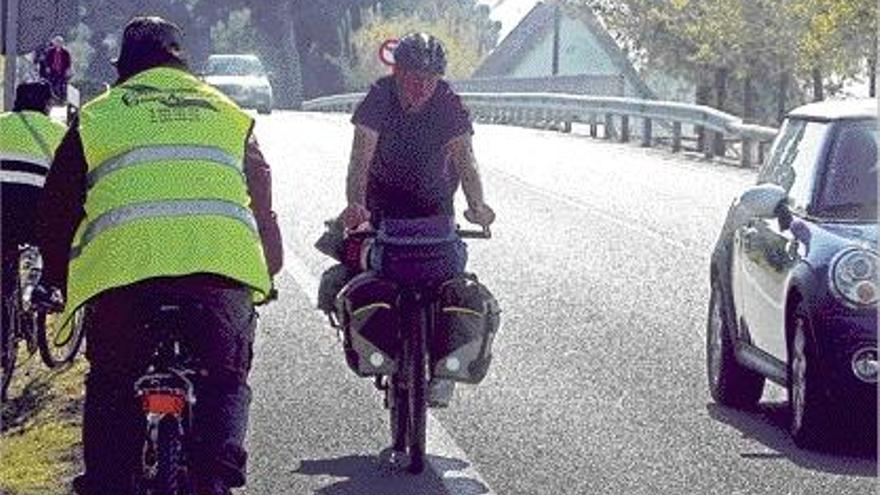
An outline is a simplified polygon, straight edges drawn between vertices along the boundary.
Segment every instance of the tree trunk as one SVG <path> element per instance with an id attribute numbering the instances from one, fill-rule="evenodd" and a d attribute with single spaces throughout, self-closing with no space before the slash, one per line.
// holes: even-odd
<path id="1" fill-rule="evenodd" d="M 712 87 L 708 83 L 706 76 L 707 69 L 703 67 L 698 67 L 697 82 L 695 98 L 695 103 L 699 105 L 709 105 L 711 102 Z M 705 129 L 701 126 L 695 126 L 695 132 L 697 135 L 697 147 L 698 151 L 703 151 L 707 149 L 706 142 L 706 134 Z"/>
<path id="2" fill-rule="evenodd" d="M 821 70 L 817 67 L 813 67 L 811 75 L 812 75 L 813 89 L 813 101 L 815 102 L 824 101 L 824 90 Z"/>
<path id="3" fill-rule="evenodd" d="M 561 23 L 561 13 L 560 6 L 556 5 L 554 12 L 554 25 L 552 51 L 551 72 L 553 76 L 559 75 L 560 35 Z"/>
<path id="4" fill-rule="evenodd" d="M 256 3 L 253 8 L 254 23 L 261 31 L 261 35 L 265 38 L 260 45 L 268 48 L 261 53 L 263 59 L 267 61 L 274 72 L 272 79 L 274 102 L 275 108 L 298 109 L 302 103 L 302 73 L 294 23 L 295 8 L 293 2 L 289 1 Z"/>
<path id="5" fill-rule="evenodd" d="M 875 42 L 871 54 L 868 60 L 869 93 L 869 96 L 873 98 L 877 96 L 877 71 L 878 49 L 876 41 Z"/>
<path id="6" fill-rule="evenodd" d="M 777 111 L 777 122 L 781 124 L 785 117 L 787 108 L 787 94 L 790 76 L 790 73 L 788 69 L 783 69 L 780 74 L 778 82 Z"/>
<path id="7" fill-rule="evenodd" d="M 754 117 L 754 91 L 752 81 L 752 76 L 750 72 L 748 72 L 745 77 L 743 83 L 743 120 L 747 122 L 752 121 Z"/>

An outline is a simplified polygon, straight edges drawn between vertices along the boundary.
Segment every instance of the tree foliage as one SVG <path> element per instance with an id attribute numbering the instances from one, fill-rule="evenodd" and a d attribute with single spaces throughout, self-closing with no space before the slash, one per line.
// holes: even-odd
<path id="1" fill-rule="evenodd" d="M 743 98 L 752 91 L 758 108 L 774 107 L 762 104 L 766 99 L 775 100 L 780 108 L 788 108 L 810 97 L 820 99 L 826 89 L 832 92 L 840 89 L 842 83 L 864 75 L 865 60 L 877 57 L 877 3 L 873 0 L 559 0 L 569 8 L 591 8 L 597 12 L 637 64 L 644 68 L 659 69 L 669 74 L 688 77 L 698 88 L 715 85 L 715 92 L 724 91 L 724 82 L 730 82 Z M 714 104 L 738 106 L 728 100 L 716 98 Z"/>
<path id="2" fill-rule="evenodd" d="M 341 67 L 346 81 L 346 86 L 351 90 L 364 88 L 377 78 L 388 73 L 388 68 L 378 59 L 378 49 L 385 40 L 398 38 L 409 32 L 421 31 L 430 33 L 440 39 L 446 51 L 448 63 L 446 77 L 453 79 L 466 78 L 470 76 L 488 51 L 497 44 L 500 25 L 490 20 L 488 7 L 476 5 L 474 0 L 441 1 L 437 0 L 400 0 L 383 2 L 379 8 L 370 9 L 364 13 L 362 26 L 353 33 L 352 40 L 353 51 L 350 56 L 333 58 L 334 63 Z"/>
<path id="3" fill-rule="evenodd" d="M 210 33 L 213 51 L 225 53 L 249 53 L 256 52 L 258 48 L 257 31 L 252 22 L 250 9 L 246 7 L 241 9 L 230 11 L 227 19 L 218 20 L 210 29 Z"/>

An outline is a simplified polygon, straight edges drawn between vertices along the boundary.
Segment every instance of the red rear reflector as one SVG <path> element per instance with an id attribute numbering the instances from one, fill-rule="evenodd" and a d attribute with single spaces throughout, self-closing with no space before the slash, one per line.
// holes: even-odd
<path id="1" fill-rule="evenodd" d="M 149 393 L 142 396 L 142 407 L 145 412 L 163 414 L 167 414 L 182 415 L 186 401 L 182 395 L 165 393 Z"/>

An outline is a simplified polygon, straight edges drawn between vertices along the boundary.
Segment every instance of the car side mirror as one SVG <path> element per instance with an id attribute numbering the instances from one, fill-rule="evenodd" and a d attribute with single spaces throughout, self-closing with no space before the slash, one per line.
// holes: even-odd
<path id="1" fill-rule="evenodd" d="M 766 183 L 748 188 L 740 197 L 737 205 L 738 215 L 744 220 L 751 217 L 766 218 L 773 218 L 779 215 L 780 206 L 786 201 L 788 196 L 785 190 L 781 186 L 774 184 Z"/>

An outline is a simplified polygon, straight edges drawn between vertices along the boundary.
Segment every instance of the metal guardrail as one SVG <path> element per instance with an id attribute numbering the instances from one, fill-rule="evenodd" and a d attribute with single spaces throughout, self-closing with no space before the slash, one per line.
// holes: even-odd
<path id="1" fill-rule="evenodd" d="M 639 119 L 642 123 L 640 133 L 643 146 L 649 147 L 657 144 L 652 125 L 656 121 L 671 128 L 670 142 L 673 152 L 681 151 L 683 138 L 682 125 L 691 125 L 697 131 L 697 149 L 709 157 L 726 152 L 728 143 L 738 143 L 741 165 L 751 167 L 757 157 L 757 163 L 762 163 L 767 146 L 775 137 L 778 129 L 745 123 L 738 117 L 701 105 L 623 97 L 606 97 L 537 93 L 461 93 L 461 97 L 476 120 L 482 122 L 554 128 L 569 132 L 573 122 L 590 124 L 590 135 L 597 138 L 600 125 L 606 139 L 618 139 L 624 143 L 631 139 L 630 119 Z M 364 93 L 352 93 L 318 98 L 303 103 L 303 110 L 350 112 L 364 98 Z M 714 141 L 709 139 L 707 131 L 716 133 Z"/>

